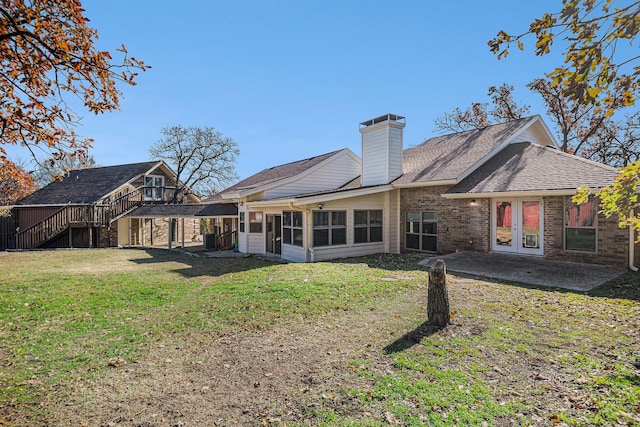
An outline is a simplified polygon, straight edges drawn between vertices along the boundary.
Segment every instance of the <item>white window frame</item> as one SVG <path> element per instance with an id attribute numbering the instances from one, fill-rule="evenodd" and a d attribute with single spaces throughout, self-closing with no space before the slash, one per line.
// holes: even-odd
<path id="1" fill-rule="evenodd" d="M 165 185 L 165 177 L 161 175 L 150 175 L 144 175 L 144 200 L 150 200 L 161 201 L 165 198 L 163 196 Z M 151 185 L 148 185 L 147 180 L 148 178 L 151 179 Z M 160 180 L 160 186 L 156 185 L 159 182 L 156 180 Z"/>

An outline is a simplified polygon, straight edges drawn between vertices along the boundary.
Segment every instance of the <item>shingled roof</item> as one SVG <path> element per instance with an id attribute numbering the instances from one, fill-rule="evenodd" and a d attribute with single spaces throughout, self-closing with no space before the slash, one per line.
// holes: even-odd
<path id="1" fill-rule="evenodd" d="M 148 171 L 159 163 L 158 161 L 146 162 L 78 170 L 73 170 L 61 181 L 55 181 L 40 189 L 18 202 L 17 205 L 44 205 L 85 204 L 93 204 L 122 185 Z"/>
<path id="2" fill-rule="evenodd" d="M 292 177 L 300 174 L 336 154 L 342 150 L 337 150 L 332 152 L 269 168 L 263 170 L 241 181 L 219 193 L 212 196 L 204 201 L 205 203 L 220 200 L 225 193 L 230 193 L 259 187 Z"/>
<path id="3" fill-rule="evenodd" d="M 591 188 L 599 188 L 611 184 L 617 174 L 617 170 L 612 167 L 597 163 L 550 148 L 526 142 L 510 144 L 462 181 L 448 190 L 445 194 L 484 194 L 510 192 L 521 192 L 567 190 L 575 190 L 581 185 L 585 185 Z"/>
<path id="4" fill-rule="evenodd" d="M 202 217 L 237 216 L 238 212 L 236 203 L 218 204 L 167 204 L 143 205 L 138 207 L 124 217 L 143 218 L 160 218 L 183 217 Z"/>
<path id="5" fill-rule="evenodd" d="M 403 184 L 426 183 L 433 181 L 449 181 L 456 180 L 480 160 L 538 117 L 534 116 L 490 126 L 484 128 L 430 138 L 419 145 L 415 147 L 404 150 L 404 174 L 392 183 L 394 184 Z"/>

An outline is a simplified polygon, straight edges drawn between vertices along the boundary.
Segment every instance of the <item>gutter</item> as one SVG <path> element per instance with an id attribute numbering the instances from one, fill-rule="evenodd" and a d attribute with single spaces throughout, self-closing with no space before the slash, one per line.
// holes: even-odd
<path id="1" fill-rule="evenodd" d="M 634 265 L 635 253 L 634 254 L 635 246 L 634 230 L 633 227 L 629 226 L 629 267 L 632 271 L 637 272 L 639 271 L 639 268 Z M 631 215 L 635 215 L 635 210 L 631 210 Z"/>

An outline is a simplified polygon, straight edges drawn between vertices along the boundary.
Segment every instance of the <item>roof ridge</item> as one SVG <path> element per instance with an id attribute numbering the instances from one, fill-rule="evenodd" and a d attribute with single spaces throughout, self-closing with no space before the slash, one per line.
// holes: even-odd
<path id="1" fill-rule="evenodd" d="M 332 155 L 341 151 L 345 149 L 344 148 L 342 149 L 336 150 L 322 154 L 316 155 L 308 158 L 302 159 L 280 164 L 267 168 L 263 169 L 262 172 L 265 171 L 272 170 L 281 167 L 297 163 L 309 162 L 320 157 Z"/>
<path id="2" fill-rule="evenodd" d="M 519 129 L 523 127 L 525 123 L 529 123 L 533 121 L 536 117 L 541 117 L 538 113 L 533 115 L 499 123 L 490 124 L 481 128 L 470 129 L 462 131 L 443 134 L 431 137 L 424 140 L 420 143 L 412 147 L 409 147 L 402 151 L 404 151 L 419 147 L 428 142 L 440 138 L 448 138 L 456 136 L 461 136 L 468 133 L 470 134 L 473 133 L 480 132 L 493 127 L 502 126 L 512 124 L 516 122 L 522 121 L 524 123 L 517 127 Z"/>
<path id="3" fill-rule="evenodd" d="M 76 169 L 73 169 L 69 170 L 69 173 L 73 172 L 89 170 L 102 169 L 120 167 L 129 167 L 137 165 L 148 164 L 155 164 L 163 161 L 161 160 L 151 160 L 153 161 L 140 162 L 121 164 L 106 166 L 99 166 Z"/>
<path id="4" fill-rule="evenodd" d="M 571 158 L 577 160 L 608 170 L 613 171 L 617 171 L 619 168 L 611 166 L 605 164 L 593 161 L 574 154 L 564 152 L 558 149 L 551 147 L 546 146 L 542 146 L 538 144 L 530 142 L 517 142 L 520 143 L 527 143 L 533 146 L 540 148 L 549 150 L 555 154 Z M 513 143 L 513 145 L 518 143 Z"/>

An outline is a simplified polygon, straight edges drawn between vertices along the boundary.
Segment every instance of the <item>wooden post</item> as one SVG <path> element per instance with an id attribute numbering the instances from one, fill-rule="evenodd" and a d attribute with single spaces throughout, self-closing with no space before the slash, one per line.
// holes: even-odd
<path id="1" fill-rule="evenodd" d="M 182 218 L 181 219 L 181 241 L 182 249 L 186 248 L 185 247 L 185 221 L 184 217 Z"/>
<path id="2" fill-rule="evenodd" d="M 142 240 L 141 245 L 143 248 L 145 245 L 145 233 L 146 219 L 144 218 L 140 218 L 139 220 L 139 224 L 140 222 L 142 223 L 141 227 L 142 231 L 141 232 L 142 236 Z"/>
<path id="3" fill-rule="evenodd" d="M 429 271 L 427 312 L 428 316 L 428 323 L 433 326 L 444 327 L 450 323 L 450 310 L 446 280 L 446 266 L 444 260 L 438 259 L 432 266 Z"/>

